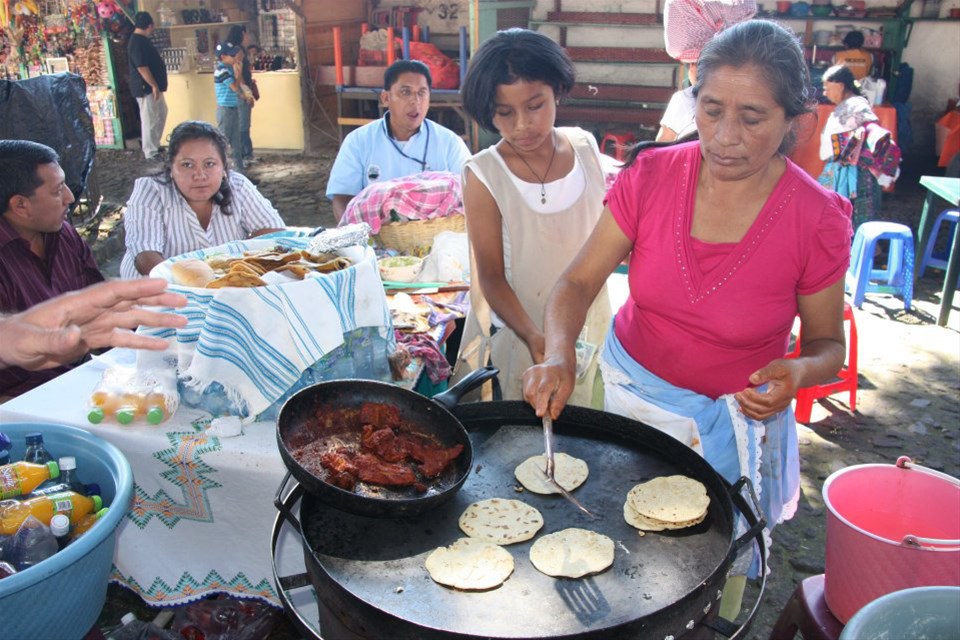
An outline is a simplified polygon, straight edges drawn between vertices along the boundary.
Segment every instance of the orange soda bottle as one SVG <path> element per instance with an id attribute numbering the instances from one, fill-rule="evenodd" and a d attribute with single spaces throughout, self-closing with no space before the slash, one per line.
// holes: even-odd
<path id="1" fill-rule="evenodd" d="M 80 518 L 72 528 L 70 535 L 70 541 L 74 540 L 84 534 L 94 525 L 108 513 L 109 508 L 105 507 L 94 513 L 89 513 Z"/>
<path id="2" fill-rule="evenodd" d="M 107 417 L 115 414 L 119 405 L 119 397 L 115 392 L 107 388 L 100 387 L 91 394 L 90 403 L 90 409 L 88 413 L 88 421 L 94 424 L 99 424 Z"/>
<path id="3" fill-rule="evenodd" d="M 52 461 L 44 464 L 38 464 L 22 461 L 6 465 L 0 467 L 0 501 L 28 494 L 44 482 L 50 479 L 54 479 L 60 477 L 60 472 L 58 464 Z"/>
<path id="4" fill-rule="evenodd" d="M 97 511 L 102 508 L 102 499 L 98 496 L 86 497 L 71 491 L 48 495 L 22 501 L 8 500 L 0 503 L 0 534 L 11 535 L 15 533 L 22 523 L 31 514 L 48 527 L 53 515 L 62 513 L 70 518 L 71 525 L 75 523 L 86 514 Z"/>
<path id="5" fill-rule="evenodd" d="M 166 396 L 162 386 L 155 386 L 146 396 L 146 419 L 149 424 L 155 425 L 159 424 L 169 416 L 167 408 Z"/>

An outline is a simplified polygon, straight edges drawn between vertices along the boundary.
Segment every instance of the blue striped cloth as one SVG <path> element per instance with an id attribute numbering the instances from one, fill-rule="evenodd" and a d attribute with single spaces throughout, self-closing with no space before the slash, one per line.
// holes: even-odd
<path id="1" fill-rule="evenodd" d="M 176 311 L 188 318 L 187 326 L 178 330 L 164 329 L 141 329 L 145 334 L 177 339 L 178 371 L 188 387 L 201 391 L 215 381 L 223 386 L 231 402 L 244 409 L 245 421 L 251 421 L 276 401 L 296 383 L 304 372 L 342 344 L 344 334 L 362 327 L 377 327 L 387 343 L 387 354 L 395 349 L 391 318 L 373 250 L 368 247 L 350 247 L 340 252 L 355 261 L 352 267 L 333 273 L 278 285 L 250 288 L 202 289 L 171 285 L 170 290 L 184 294 L 188 300 L 187 306 Z M 250 240 L 192 252 L 166 261 L 155 268 L 150 275 L 171 280 L 170 267 L 175 261 L 187 258 L 204 258 L 215 254 L 240 255 L 243 251 L 269 249 L 278 245 L 292 249 L 306 249 L 312 238 L 284 238 L 280 240 Z"/>

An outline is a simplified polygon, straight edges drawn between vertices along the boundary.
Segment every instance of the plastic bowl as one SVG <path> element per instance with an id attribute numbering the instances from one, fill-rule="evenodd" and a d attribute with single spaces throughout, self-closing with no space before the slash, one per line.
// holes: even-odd
<path id="1" fill-rule="evenodd" d="M 133 476 L 129 463 L 121 451 L 111 444 L 85 430 L 67 426 L 32 423 L 11 423 L 0 426 L 14 443 L 10 459 L 21 459 L 24 452 L 24 435 L 36 431 L 43 433 L 45 446 L 55 456 L 76 456 L 80 476 L 86 482 L 100 484 L 103 501 L 109 508 L 108 513 L 84 535 L 52 557 L 32 567 L 0 581 L 0 635 L 4 638 L 82 638 L 94 625 L 104 605 L 115 549 L 116 528 L 128 513 L 133 491 Z"/>
<path id="2" fill-rule="evenodd" d="M 401 282 L 410 282 L 414 281 L 421 271 L 423 264 L 422 258 L 411 256 L 394 256 L 390 257 L 381 258 L 378 263 L 381 276 L 384 281 Z"/>
<path id="3" fill-rule="evenodd" d="M 824 5 L 814 4 L 810 9 L 811 13 L 815 16 L 820 17 L 825 17 L 831 15 L 833 11 L 832 5 Z"/>
<path id="4" fill-rule="evenodd" d="M 960 587 L 942 586 L 927 586 L 906 589 L 889 593 L 867 604 L 852 617 L 843 629 L 839 640 L 879 640 L 885 638 L 955 638 L 960 625 Z"/>

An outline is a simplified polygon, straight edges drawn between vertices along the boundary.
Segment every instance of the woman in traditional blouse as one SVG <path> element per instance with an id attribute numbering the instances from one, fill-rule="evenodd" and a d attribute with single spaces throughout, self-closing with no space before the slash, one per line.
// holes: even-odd
<path id="1" fill-rule="evenodd" d="M 148 275 L 153 267 L 170 257 L 196 250 L 252 237 L 284 228 L 285 224 L 274 207 L 244 175 L 228 170 L 226 157 L 227 141 L 217 128 L 207 122 L 187 121 L 177 126 L 171 134 L 169 142 L 169 163 L 161 175 L 137 179 L 124 218 L 126 249 L 120 268 L 122 278 L 136 278 Z"/>

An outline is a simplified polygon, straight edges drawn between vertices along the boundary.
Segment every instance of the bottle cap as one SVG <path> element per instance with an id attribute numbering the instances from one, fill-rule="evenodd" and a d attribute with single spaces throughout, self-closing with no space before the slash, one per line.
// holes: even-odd
<path id="1" fill-rule="evenodd" d="M 69 518 L 63 514 L 58 514 L 51 517 L 50 528 L 51 532 L 54 536 L 59 537 L 65 536 L 69 532 L 70 523 Z"/>
<path id="2" fill-rule="evenodd" d="M 90 409 L 87 417 L 89 422 L 93 424 L 98 424 L 102 423 L 105 417 L 105 413 L 102 407 L 95 407 Z"/>
<path id="3" fill-rule="evenodd" d="M 96 512 L 96 517 L 99 519 L 104 517 L 109 512 L 109 508 L 107 507 L 103 507 L 103 508 Z"/>
<path id="4" fill-rule="evenodd" d="M 50 478 L 53 479 L 60 477 L 60 470 L 56 462 L 51 461 L 45 464 L 49 468 Z"/>
<path id="5" fill-rule="evenodd" d="M 162 408 L 158 407 L 151 407 L 148 411 L 146 415 L 147 422 L 152 425 L 156 425 L 161 423 L 164 418 L 164 412 Z"/>
<path id="6" fill-rule="evenodd" d="M 117 421 L 121 424 L 127 425 L 133 422 L 135 415 L 134 411 L 130 409 L 125 409 L 117 411 L 116 416 Z"/>
<path id="7" fill-rule="evenodd" d="M 25 435 L 25 442 L 27 446 L 37 445 L 43 443 L 43 435 L 39 432 L 32 432 Z"/>
<path id="8" fill-rule="evenodd" d="M 99 511 L 103 506 L 101 497 L 97 495 L 90 496 L 94 503 L 94 507 L 93 511 Z"/>
<path id="9" fill-rule="evenodd" d="M 128 625 L 137 620 L 136 615 L 132 612 L 128 612 L 121 617 L 121 623 L 124 625 Z"/>

